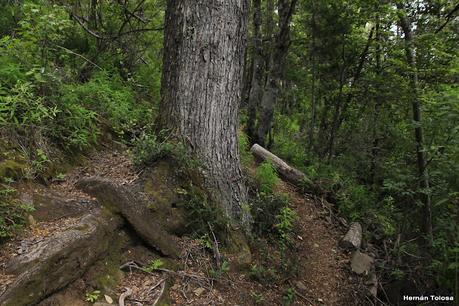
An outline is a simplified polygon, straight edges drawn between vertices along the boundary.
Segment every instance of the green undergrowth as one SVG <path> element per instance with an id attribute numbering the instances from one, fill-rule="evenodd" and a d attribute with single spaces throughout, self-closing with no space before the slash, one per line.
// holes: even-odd
<path id="1" fill-rule="evenodd" d="M 247 273 L 250 278 L 263 284 L 270 284 L 279 282 L 286 277 L 294 277 L 298 272 L 297 258 L 294 247 L 293 238 L 296 228 L 297 214 L 289 205 L 290 199 L 288 194 L 276 192 L 276 187 L 280 180 L 276 171 L 270 162 L 265 161 L 258 165 L 256 169 L 253 177 L 249 177 L 250 196 L 250 206 L 253 219 L 253 224 L 251 241 L 252 247 L 256 255 Z M 244 146 L 240 149 L 244 150 Z"/>
<path id="2" fill-rule="evenodd" d="M 16 190 L 10 185 L 10 181 L 6 179 L 2 179 L 7 182 L 0 183 L 0 244 L 13 236 L 26 225 L 26 218 L 27 214 L 33 211 L 33 206 L 30 204 L 21 201 L 15 198 L 15 194 Z"/>
<path id="3" fill-rule="evenodd" d="M 302 138 L 295 139 L 287 135 L 294 135 L 299 131 L 293 130 L 287 124 L 277 132 L 272 152 L 285 160 L 290 164 L 304 172 L 314 185 L 319 187 L 322 195 L 334 204 L 340 216 L 350 221 L 360 221 L 365 229 L 365 240 L 379 246 L 385 241 L 387 248 L 390 244 L 392 260 L 384 263 L 379 268 L 384 279 L 393 279 L 396 274 L 398 279 L 419 278 L 413 267 L 419 264 L 419 259 L 424 256 L 421 246 L 425 239 L 421 231 L 422 217 L 422 203 L 418 200 L 419 188 L 414 164 L 405 164 L 406 156 L 402 150 L 393 152 L 393 157 L 382 160 L 375 178 L 371 180 L 371 168 L 360 159 L 359 155 L 341 154 L 329 161 L 308 152 Z M 430 253 L 431 259 L 423 271 L 422 277 L 434 278 L 439 286 L 454 291 L 456 280 L 459 252 L 459 224 L 451 221 L 459 216 L 457 205 L 458 193 L 453 191 L 452 183 L 457 175 L 451 175 L 451 170 L 458 168 L 447 161 L 433 159 L 430 171 L 432 186 L 429 190 L 422 190 L 421 193 L 431 193 L 433 208 L 434 240 Z M 309 193 L 316 192 L 305 185 L 304 191 Z M 445 175 L 450 175 L 449 183 L 442 179 Z M 398 237 L 406 240 L 401 244 Z"/>

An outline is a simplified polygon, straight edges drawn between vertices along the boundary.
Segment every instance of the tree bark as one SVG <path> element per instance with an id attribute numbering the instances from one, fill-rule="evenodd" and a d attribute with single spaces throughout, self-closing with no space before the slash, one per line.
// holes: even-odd
<path id="1" fill-rule="evenodd" d="M 312 1 L 312 9 L 311 26 L 312 30 L 311 47 L 312 74 L 311 95 L 311 118 L 310 125 L 308 133 L 308 143 L 309 151 L 311 151 L 313 147 L 314 143 L 314 132 L 316 124 L 316 110 L 317 106 L 316 99 L 316 76 L 317 72 L 316 47 L 316 25 L 315 12 L 314 1 Z"/>
<path id="2" fill-rule="evenodd" d="M 399 13 L 400 25 L 404 34 L 405 46 L 405 51 L 407 63 L 410 69 L 411 93 L 414 128 L 416 147 L 416 153 L 420 190 L 419 195 L 424 205 L 423 218 L 423 227 L 424 233 L 427 237 L 428 246 L 432 244 L 433 240 L 431 199 L 429 191 L 429 177 L 427 167 L 427 163 L 426 154 L 424 148 L 424 137 L 422 123 L 421 105 L 419 99 L 418 86 L 418 74 L 416 64 L 415 51 L 413 43 L 413 35 L 410 22 L 407 17 L 404 7 L 399 1 L 397 7 Z"/>
<path id="3" fill-rule="evenodd" d="M 212 198 L 221 208 L 234 225 L 242 225 L 247 230 L 250 226 L 250 215 L 247 209 L 243 209 L 247 203 L 247 192 L 241 172 L 237 138 L 238 116 L 238 109 L 241 98 L 241 88 L 246 37 L 247 11 L 247 4 L 245 0 L 170 0 L 167 5 L 165 24 L 164 63 L 161 88 L 162 96 L 158 124 L 160 128 L 169 130 L 186 144 L 190 152 L 201 161 L 204 184 Z"/>
<path id="4" fill-rule="evenodd" d="M 246 130 L 248 136 L 252 144 L 256 141 L 255 124 L 256 120 L 257 108 L 260 103 L 262 92 L 263 64 L 262 66 L 263 51 L 261 29 L 262 18 L 261 17 L 261 0 L 253 0 L 253 51 L 252 55 L 253 63 L 253 67 L 251 79 L 251 86 L 248 105 L 248 118 Z"/>
<path id="5" fill-rule="evenodd" d="M 259 124 L 257 130 L 257 140 L 261 145 L 265 145 L 265 139 L 271 127 L 274 113 L 274 109 L 279 93 L 280 80 L 282 76 L 290 42 L 290 24 L 297 0 L 279 0 L 278 3 L 279 25 L 279 31 L 276 38 L 275 48 L 270 57 L 270 70 L 267 79 L 261 102 L 262 106 L 261 114 Z"/>
<path id="6" fill-rule="evenodd" d="M 383 70 L 382 69 L 382 64 L 381 60 L 382 56 L 382 41 L 381 32 L 380 17 L 378 14 L 376 22 L 376 52 L 375 56 L 376 62 L 376 74 L 377 78 L 376 89 L 376 94 L 373 115 L 372 138 L 371 160 L 370 165 L 370 181 L 373 186 L 375 186 L 377 181 L 376 177 L 378 170 L 378 156 L 380 151 L 379 146 L 380 139 L 378 134 L 380 127 L 380 123 L 379 125 L 381 106 L 382 108 L 381 79 Z"/>

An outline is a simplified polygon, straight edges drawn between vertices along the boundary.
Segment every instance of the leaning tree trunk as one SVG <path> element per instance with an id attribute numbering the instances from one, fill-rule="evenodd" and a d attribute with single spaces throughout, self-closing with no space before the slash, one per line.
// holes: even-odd
<path id="1" fill-rule="evenodd" d="M 402 3 L 397 3 L 397 7 L 399 11 L 400 24 L 404 33 L 406 60 L 410 69 L 411 93 L 413 116 L 416 147 L 417 166 L 418 170 L 420 192 L 419 193 L 424 206 L 423 217 L 423 226 L 424 232 L 427 237 L 427 241 L 428 245 L 431 245 L 433 241 L 432 216 L 431 197 L 429 191 L 429 177 L 427 167 L 427 160 L 424 147 L 424 139 L 422 123 L 421 108 L 418 91 L 418 75 L 417 71 L 414 46 L 413 45 L 413 35 L 410 22 L 407 17 L 404 9 Z"/>
<path id="2" fill-rule="evenodd" d="M 164 65 L 162 79 L 160 114 L 158 121 L 160 128 L 170 130 L 186 144 L 190 152 L 201 161 L 204 183 L 214 201 L 221 207 L 233 223 L 241 224 L 247 229 L 250 222 L 250 215 L 244 207 L 247 201 L 247 191 L 242 178 L 237 138 L 238 116 L 238 109 L 241 98 L 241 92 L 247 17 L 247 0 L 169 0 L 167 6 L 165 24 Z"/>
<path id="3" fill-rule="evenodd" d="M 262 18 L 261 15 L 261 0 L 253 0 L 253 50 L 252 54 L 253 64 L 253 69 L 251 77 L 251 86 L 248 103 L 248 117 L 246 131 L 251 143 L 256 143 L 255 127 L 257 108 L 260 103 L 262 92 L 263 64 L 262 66 L 263 54 L 262 38 L 261 29 Z"/>
<path id="4" fill-rule="evenodd" d="M 261 101 L 262 106 L 260 119 L 257 131 L 257 140 L 261 145 L 265 145 L 265 140 L 271 128 L 275 107 L 279 93 L 280 87 L 280 81 L 284 70 L 284 66 L 290 43 L 290 24 L 297 0 L 278 0 L 279 27 L 279 31 L 276 38 L 275 47 L 270 56 L 270 69 L 267 78 Z"/>

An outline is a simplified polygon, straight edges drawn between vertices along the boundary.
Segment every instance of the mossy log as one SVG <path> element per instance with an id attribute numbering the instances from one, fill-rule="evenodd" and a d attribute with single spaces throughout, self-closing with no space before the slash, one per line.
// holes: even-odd
<path id="1" fill-rule="evenodd" d="M 167 232 L 159 215 L 155 215 L 154 211 L 150 209 L 148 201 L 139 194 L 133 192 L 126 187 L 114 183 L 108 179 L 98 177 L 82 178 L 77 184 L 77 187 L 89 194 L 97 198 L 101 205 L 114 212 L 123 216 L 141 238 L 148 244 L 159 251 L 164 255 L 177 258 L 179 255 L 179 249 L 174 236 Z"/>

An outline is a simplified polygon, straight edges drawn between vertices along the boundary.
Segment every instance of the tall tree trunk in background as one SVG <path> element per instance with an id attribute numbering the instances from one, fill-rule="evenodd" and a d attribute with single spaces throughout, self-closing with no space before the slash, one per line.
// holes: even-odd
<path id="1" fill-rule="evenodd" d="M 280 81 L 283 74 L 285 61 L 290 43 L 290 24 L 297 0 L 278 0 L 279 30 L 277 35 L 276 35 L 275 48 L 271 53 L 270 60 L 270 70 L 266 82 L 265 88 L 263 92 L 261 103 L 262 105 L 261 114 L 257 130 L 257 140 L 260 145 L 264 146 L 266 137 L 271 128 L 275 106 L 279 93 Z"/>
<path id="2" fill-rule="evenodd" d="M 212 197 L 234 224 L 241 224 L 248 230 L 250 222 L 250 215 L 247 209 L 243 209 L 247 202 L 247 192 L 241 172 L 237 138 L 238 116 L 238 109 L 241 98 L 241 91 L 247 19 L 247 0 L 224 0 L 210 1 L 182 0 L 169 0 L 167 4 L 165 23 L 164 57 L 160 109 L 158 124 L 160 128 L 169 130 L 186 143 L 191 154 L 201 161 L 205 186 Z"/>
<path id="3" fill-rule="evenodd" d="M 344 103 L 342 103 L 343 97 L 344 76 L 342 73 L 340 81 L 340 93 L 338 102 L 336 105 L 334 116 L 329 139 L 328 150 L 328 157 L 329 161 L 334 155 L 335 143 L 336 134 L 337 134 L 346 116 L 347 110 L 353 97 L 353 92 L 351 91 L 347 94 Z M 365 62 L 368 55 L 369 50 L 373 38 L 374 28 L 373 26 L 369 33 L 367 41 L 365 46 L 359 58 L 359 62 L 357 67 L 354 73 L 352 81 L 348 88 L 352 89 L 356 85 L 359 80 L 364 67 Z M 344 40 L 343 43 L 343 65 L 345 65 L 344 50 Z"/>
<path id="4" fill-rule="evenodd" d="M 315 55 L 316 49 L 316 27 L 315 10 L 314 1 L 312 1 L 311 31 L 312 32 L 311 45 L 311 60 L 312 64 L 311 99 L 311 118 L 310 125 L 308 133 L 308 143 L 309 151 L 311 151 L 314 145 L 314 132 L 316 124 L 316 107 L 317 109 L 316 100 L 316 78 L 317 68 L 316 53 Z"/>
<path id="5" fill-rule="evenodd" d="M 421 108 L 418 90 L 418 74 L 416 64 L 415 51 L 413 41 L 413 35 L 410 22 L 402 4 L 398 1 L 397 6 L 399 13 L 400 24 L 404 34 L 405 46 L 405 50 L 407 63 L 410 69 L 411 89 L 411 93 L 414 127 L 416 146 L 417 165 L 419 178 L 420 191 L 419 193 L 424 205 L 423 220 L 424 233 L 427 237 L 428 244 L 431 245 L 433 240 L 431 199 L 429 191 L 429 180 L 426 155 L 424 147 L 424 139 L 422 123 Z"/>
<path id="6" fill-rule="evenodd" d="M 380 118 L 380 113 L 382 105 L 382 90 L 381 86 L 382 70 L 382 64 L 381 60 L 382 52 L 382 41 L 381 34 L 380 17 L 378 14 L 376 22 L 376 52 L 375 56 L 376 64 L 376 74 L 377 78 L 376 89 L 376 94 L 373 114 L 372 139 L 371 157 L 370 166 L 370 181 L 373 186 L 377 185 L 376 184 L 376 177 L 378 168 L 379 143 L 380 140 L 378 135 L 380 126 L 379 122 Z"/>
<path id="7" fill-rule="evenodd" d="M 253 65 L 251 79 L 251 85 L 248 104 L 248 118 L 246 131 L 251 143 L 257 142 L 256 141 L 255 127 L 257 108 L 260 103 L 262 92 L 263 66 L 262 62 L 263 56 L 263 52 L 261 28 L 262 19 L 261 14 L 261 0 L 253 0 L 253 50 L 252 57 Z"/>

